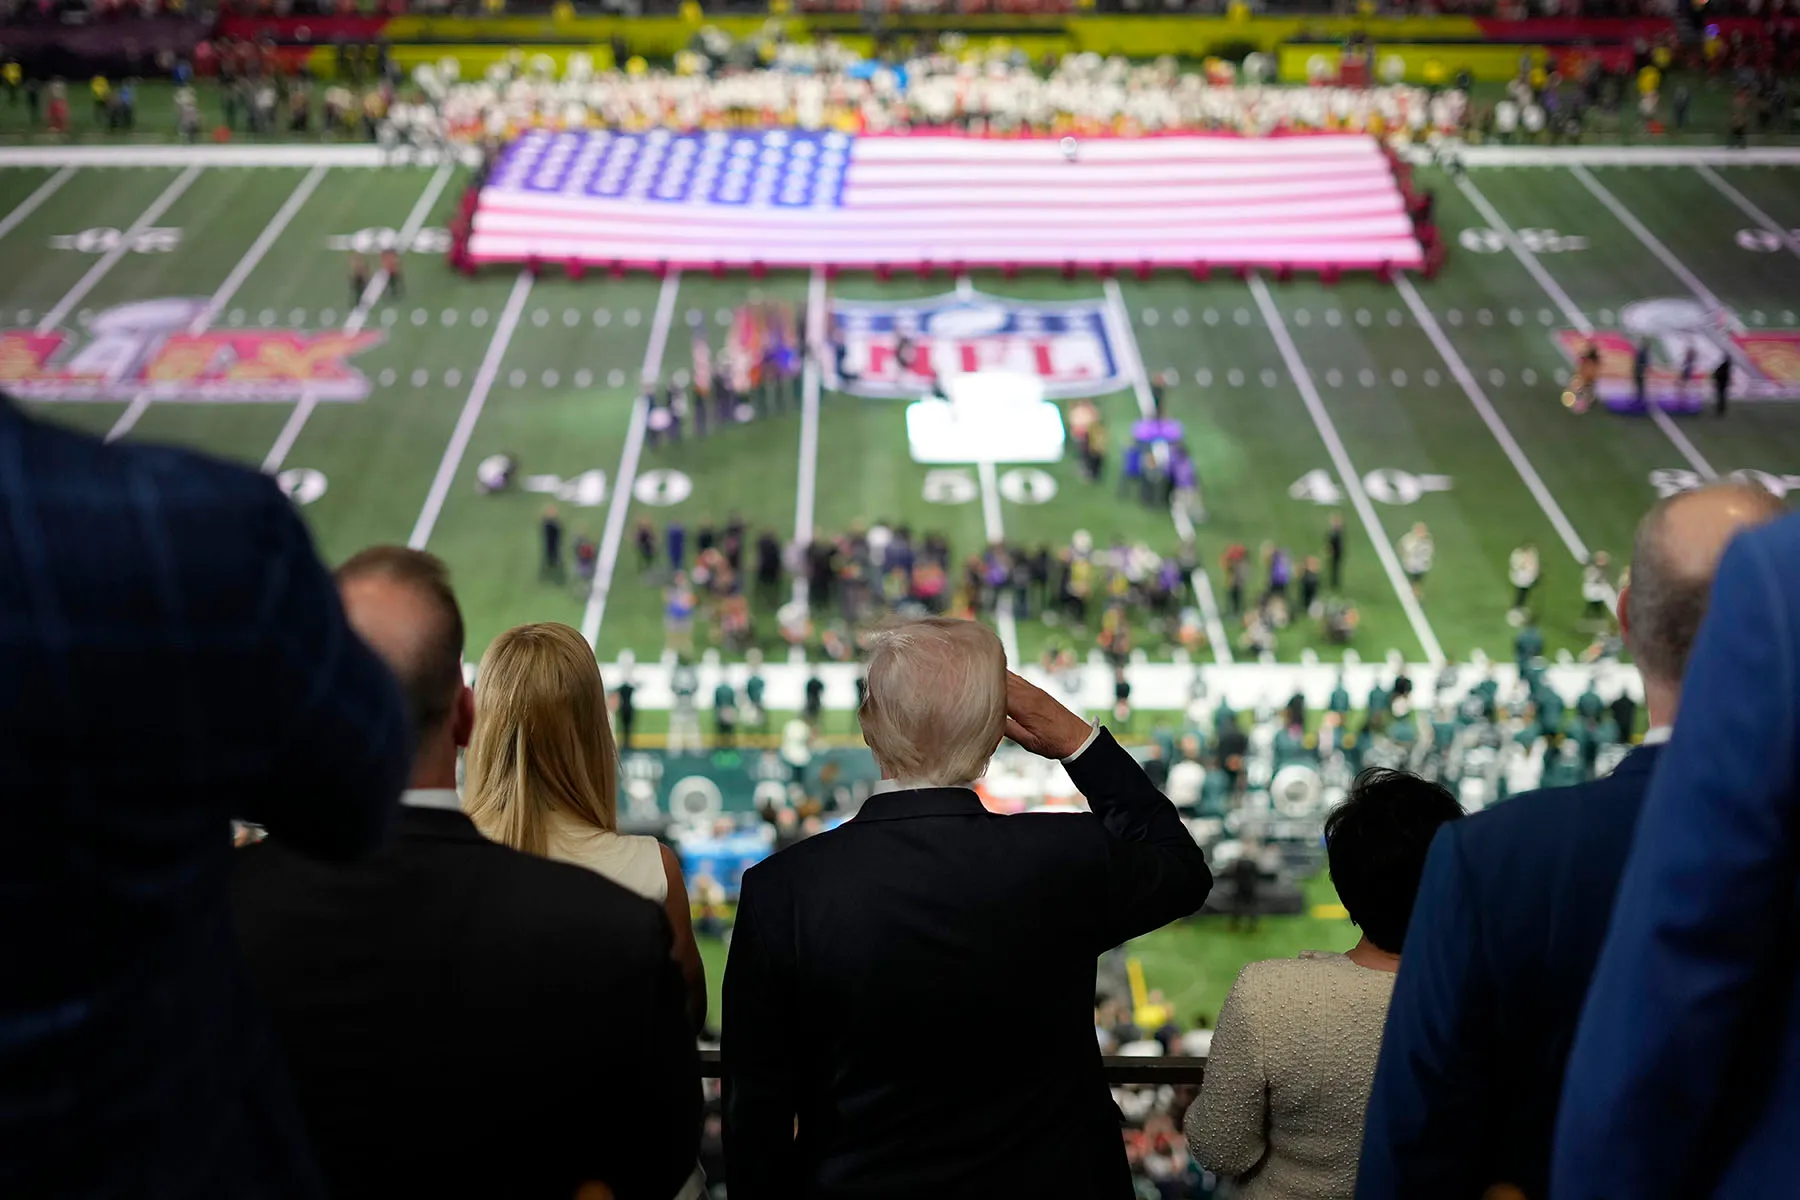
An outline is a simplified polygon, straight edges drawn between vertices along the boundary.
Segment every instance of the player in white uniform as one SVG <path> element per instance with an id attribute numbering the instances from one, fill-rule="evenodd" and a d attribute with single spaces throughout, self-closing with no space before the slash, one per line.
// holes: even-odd
<path id="1" fill-rule="evenodd" d="M 1432 537 L 1424 523 L 1420 521 L 1398 540 L 1398 550 L 1403 570 L 1411 582 L 1415 596 L 1422 596 L 1424 582 L 1433 564 L 1435 549 Z"/>
<path id="2" fill-rule="evenodd" d="M 1541 565 L 1538 551 L 1532 543 L 1526 542 L 1514 550 L 1509 557 L 1509 580 L 1515 590 L 1514 603 L 1508 615 L 1508 622 L 1516 628 L 1524 623 L 1531 594 L 1541 578 Z"/>
<path id="3" fill-rule="evenodd" d="M 1592 629 L 1604 626 L 1606 619 L 1608 602 L 1614 594 L 1612 586 L 1607 577 L 1608 557 L 1604 551 L 1595 551 L 1584 566 L 1581 587 L 1585 621 Z"/>

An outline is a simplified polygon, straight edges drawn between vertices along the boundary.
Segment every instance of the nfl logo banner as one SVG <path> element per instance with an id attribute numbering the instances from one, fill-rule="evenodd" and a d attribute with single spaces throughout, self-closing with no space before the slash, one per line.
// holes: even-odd
<path id="1" fill-rule="evenodd" d="M 1072 398 L 1105 394 L 1128 386 L 1118 351 L 1119 341 L 1101 299 L 1056 303 L 1015 300 L 970 292 L 902 302 L 834 300 L 830 316 L 836 389 L 867 397 L 916 398 L 953 377 L 981 372 L 1002 372 L 1038 378 L 1048 398 Z"/>

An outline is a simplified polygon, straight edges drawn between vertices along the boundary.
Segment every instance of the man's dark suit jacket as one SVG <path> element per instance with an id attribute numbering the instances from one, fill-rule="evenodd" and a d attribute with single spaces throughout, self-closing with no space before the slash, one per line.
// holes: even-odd
<path id="1" fill-rule="evenodd" d="M 306 860 L 272 840 L 243 850 L 232 880 L 233 913 L 258 991 L 271 1012 L 318 1163 L 336 1200 L 414 1197 L 570 1198 L 583 1180 L 605 1181 L 621 1200 L 671 1200 L 697 1160 L 702 1106 L 695 1041 L 662 909 L 588 870 L 529 856 L 489 841 L 459 812 L 405 807 L 391 845 L 367 863 L 335 867 Z"/>
<path id="2" fill-rule="evenodd" d="M 848 824 L 777 854 L 746 872 L 724 985 L 723 1042 L 726 1152 L 732 1200 L 946 1200 L 1003 1195 L 1107 1200 L 1131 1195 L 1118 1114 L 1102 1079 L 1093 1019 L 1096 956 L 1113 946 L 1199 909 L 1212 883 L 1204 858 L 1169 803 L 1107 732 L 1067 767 L 1094 813 L 992 816 L 971 789 L 921 789 L 873 796 Z"/>
<path id="3" fill-rule="evenodd" d="M 411 756 L 404 709 L 391 675 L 349 630 L 333 586 L 289 502 L 266 476 L 187 453 L 144 445 L 109 445 L 32 420 L 0 397 L 0 922 L 0 1196 L 256 1196 L 315 1193 L 317 1182 L 232 939 L 226 898 L 232 816 L 261 821 L 306 852 L 339 858 L 371 852 L 384 834 Z"/>
<path id="4" fill-rule="evenodd" d="M 1511 1183 L 1533 1200 L 1545 1198 L 1557 1107 L 1573 1037 L 1606 930 L 1639 814 L 1661 747 L 1648 745 L 1631 752 L 1609 776 L 1587 784 L 1524 794 L 1438 831 L 1431 847 L 1408 929 L 1368 1110 L 1357 1188 L 1360 1199 L 1472 1200 L 1494 1183 Z"/>

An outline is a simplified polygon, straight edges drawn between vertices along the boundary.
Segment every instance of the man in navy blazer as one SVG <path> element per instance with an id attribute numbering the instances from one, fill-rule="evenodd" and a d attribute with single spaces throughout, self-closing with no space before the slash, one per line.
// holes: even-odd
<path id="1" fill-rule="evenodd" d="M 1200 909 L 1212 882 L 1205 858 L 1170 802 L 1114 739 L 1007 669 L 997 635 L 979 623 L 940 618 L 900 626 L 881 636 L 870 659 L 860 725 L 878 765 L 898 789 L 871 796 L 851 822 L 771 856 L 745 874 L 724 984 L 724 1145 L 733 1200 L 967 1200 L 1000 1196 L 1111 1200 L 1134 1195 L 1115 1107 L 1102 1076 L 1092 1023 L 1096 957 L 1114 946 Z M 1003 734 L 1030 752 L 1061 761 L 1092 813 L 990 814 L 969 783 L 981 777 Z M 971 1025 L 992 1016 L 1005 1024 L 977 1081 L 964 1072 Z"/>
<path id="2" fill-rule="evenodd" d="M 1685 686 L 1687 698 L 1649 793 L 1570 1059 L 1557 1132 L 1553 1180 L 1558 1198 L 1653 1200 L 1662 1196 L 1792 1197 L 1800 1175 L 1800 739 L 1800 517 L 1739 536 L 1725 554 Z"/>
<path id="3" fill-rule="evenodd" d="M 1522 795 L 1440 831 L 1430 852 L 1406 938 L 1368 1112 L 1356 1195 L 1361 1198 L 1415 1197 L 1425 1200 L 1474 1199 L 1494 1184 L 1511 1184 L 1533 1200 L 1546 1196 L 1551 1142 L 1567 1054 L 1645 793 L 1679 702 L 1683 669 L 1705 606 L 1714 567 L 1734 532 L 1773 519 L 1785 510 L 1763 489 L 1731 482 L 1664 499 L 1642 520 L 1635 538 L 1630 586 L 1618 597 L 1619 618 L 1643 681 L 1651 730 L 1610 776 L 1588 784 Z"/>
<path id="4" fill-rule="evenodd" d="M 102 443 L 31 419 L 0 396 L 0 963 L 0 1197 L 261 1197 L 318 1194 L 318 1182 L 266 1028 L 249 994 L 226 907 L 232 816 L 263 822 L 303 852 L 340 859 L 372 852 L 383 836 L 409 764 L 409 732 L 395 680 L 347 626 L 335 589 L 289 502 L 266 476 L 172 449 Z"/>

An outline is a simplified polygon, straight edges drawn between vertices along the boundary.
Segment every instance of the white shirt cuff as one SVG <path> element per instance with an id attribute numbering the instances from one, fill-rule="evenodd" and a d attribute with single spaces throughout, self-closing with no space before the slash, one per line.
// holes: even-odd
<path id="1" fill-rule="evenodd" d="M 1090 722 L 1091 727 L 1088 736 L 1076 750 L 1061 760 L 1066 765 L 1074 762 L 1082 756 L 1090 747 L 1096 739 L 1101 728 L 1097 722 Z"/>

